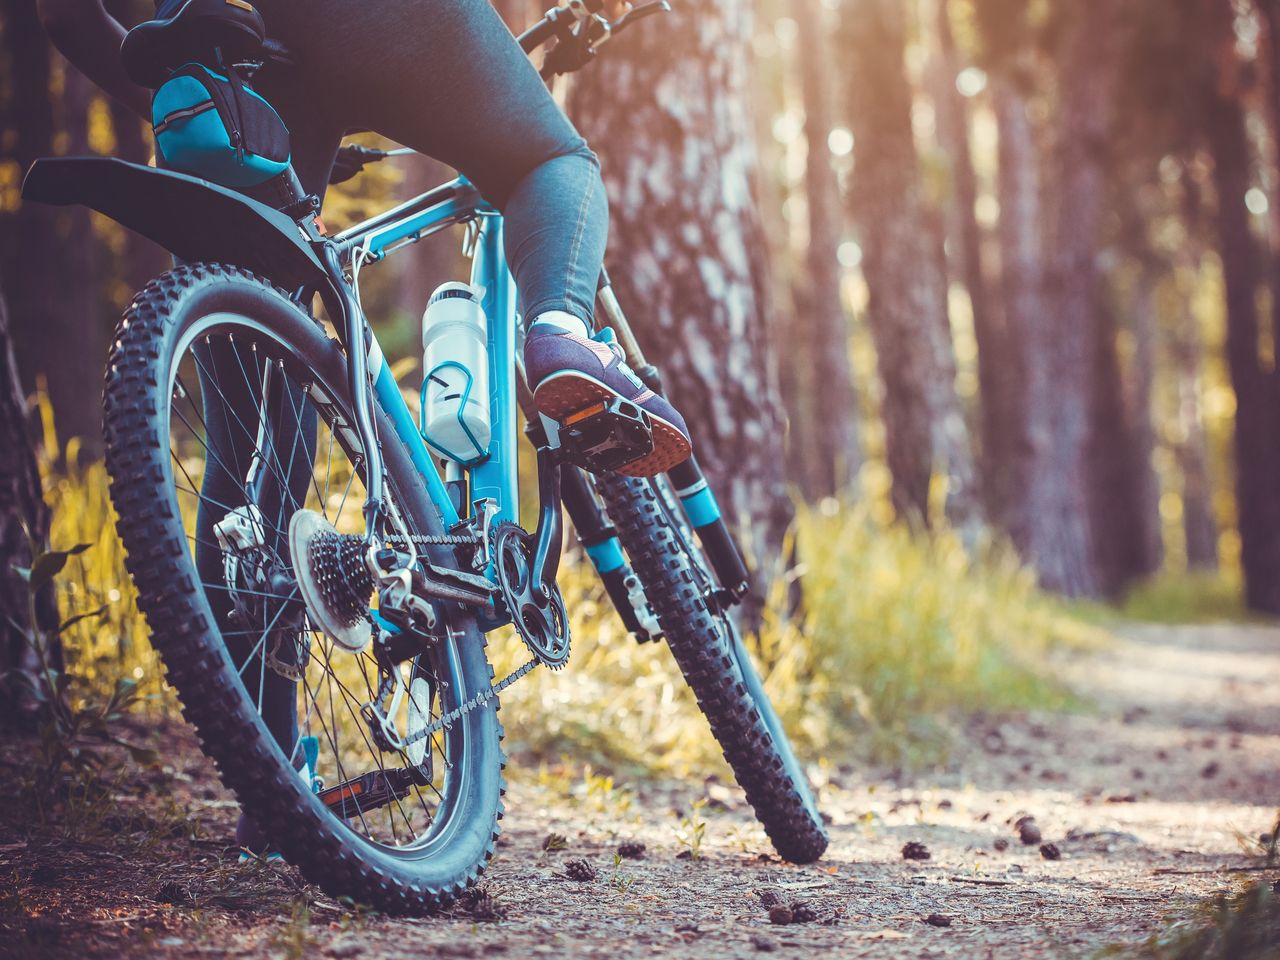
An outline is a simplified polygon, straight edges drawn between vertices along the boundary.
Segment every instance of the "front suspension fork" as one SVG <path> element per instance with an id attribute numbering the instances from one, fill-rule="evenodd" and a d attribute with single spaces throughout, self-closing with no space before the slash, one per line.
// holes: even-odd
<path id="1" fill-rule="evenodd" d="M 668 471 L 668 476 L 682 505 L 690 524 L 697 533 L 718 580 L 737 603 L 750 589 L 750 576 L 741 553 L 722 515 L 715 497 L 696 458 L 692 457 Z M 645 358 L 626 317 L 613 291 L 607 272 L 602 270 L 597 299 L 626 356 L 627 362 L 649 389 L 662 396 L 666 396 L 660 372 Z"/>

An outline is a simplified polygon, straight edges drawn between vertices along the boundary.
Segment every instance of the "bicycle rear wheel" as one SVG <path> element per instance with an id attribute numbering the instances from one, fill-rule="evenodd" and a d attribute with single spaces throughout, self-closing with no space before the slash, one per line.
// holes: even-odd
<path id="1" fill-rule="evenodd" d="M 475 882 L 494 849 L 503 790 L 501 732 L 492 700 L 433 733 L 431 723 L 488 688 L 493 676 L 473 616 L 454 608 L 443 639 L 422 642 L 398 670 L 408 694 L 383 712 L 405 742 L 391 748 L 364 713 L 369 702 L 385 703 L 381 685 L 392 673 L 366 649 L 355 654 L 336 645 L 312 625 L 292 571 L 286 532 L 297 510 L 311 509 L 346 532 L 360 532 L 364 461 L 351 410 L 345 355 L 321 327 L 282 292 L 244 270 L 211 263 L 179 267 L 150 284 L 125 312 L 111 355 L 106 388 L 107 464 L 128 565 L 156 645 L 202 744 L 256 826 L 304 875 L 327 891 L 398 913 L 442 907 Z M 440 519 L 389 420 L 376 411 L 391 506 L 415 535 L 442 534 Z"/>
<path id="2" fill-rule="evenodd" d="M 661 479 L 644 480 L 612 475 L 597 476 L 594 482 L 676 660 L 747 798 L 779 855 L 794 863 L 808 863 L 820 858 L 829 840 L 811 788 L 734 623 L 725 613 L 712 610 L 706 601 L 715 584 L 709 566 Z"/>

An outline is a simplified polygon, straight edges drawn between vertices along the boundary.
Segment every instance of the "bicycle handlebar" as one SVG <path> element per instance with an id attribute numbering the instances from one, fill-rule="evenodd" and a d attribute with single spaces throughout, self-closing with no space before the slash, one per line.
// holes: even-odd
<path id="1" fill-rule="evenodd" d="M 518 36 L 517 40 L 526 53 L 531 53 L 554 38 L 556 45 L 548 52 L 540 73 L 544 79 L 576 71 L 591 62 L 601 44 L 636 22 L 654 14 L 671 11 L 669 0 L 651 0 L 636 5 L 616 20 L 611 21 L 602 16 L 603 0 L 569 0 L 568 4 L 550 9 L 538 22 Z"/>

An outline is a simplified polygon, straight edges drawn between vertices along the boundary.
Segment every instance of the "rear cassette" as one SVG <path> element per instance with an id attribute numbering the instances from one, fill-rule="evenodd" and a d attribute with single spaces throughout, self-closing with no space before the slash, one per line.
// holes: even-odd
<path id="1" fill-rule="evenodd" d="M 371 640 L 370 598 L 374 590 L 374 580 L 364 561 L 366 545 L 360 537 L 341 534 L 319 514 L 308 510 L 299 510 L 292 517 L 289 527 L 290 555 L 299 590 L 313 624 L 345 649 L 355 653 L 363 649 Z"/>

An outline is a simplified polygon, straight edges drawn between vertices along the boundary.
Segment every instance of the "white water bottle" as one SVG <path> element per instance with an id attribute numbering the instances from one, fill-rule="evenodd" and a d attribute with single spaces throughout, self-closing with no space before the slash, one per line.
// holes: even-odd
<path id="1" fill-rule="evenodd" d="M 487 455 L 491 434 L 486 318 L 481 306 L 481 292 L 466 283 L 450 282 L 442 285 L 432 294 L 423 317 L 424 378 L 423 391 L 423 436 L 430 447 L 440 456 L 464 465 L 479 461 Z"/>

